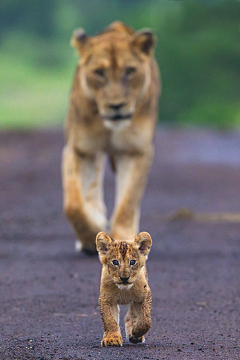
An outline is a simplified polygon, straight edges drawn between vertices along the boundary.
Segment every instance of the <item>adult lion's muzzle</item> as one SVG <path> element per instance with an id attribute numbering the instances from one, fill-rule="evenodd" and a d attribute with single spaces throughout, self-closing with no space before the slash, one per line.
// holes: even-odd
<path id="1" fill-rule="evenodd" d="M 132 114 L 120 115 L 122 114 L 114 114 L 116 115 L 108 116 L 104 116 L 104 120 L 116 121 L 127 120 L 131 120 L 132 116 Z"/>

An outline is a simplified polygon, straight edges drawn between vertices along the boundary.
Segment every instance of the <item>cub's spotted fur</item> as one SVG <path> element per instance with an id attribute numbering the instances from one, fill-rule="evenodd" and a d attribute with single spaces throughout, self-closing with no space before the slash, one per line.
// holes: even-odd
<path id="1" fill-rule="evenodd" d="M 148 279 L 146 266 L 146 262 L 152 243 L 151 237 L 148 233 L 144 232 L 139 233 L 133 241 L 116 241 L 112 239 L 104 232 L 100 232 L 96 238 L 96 244 L 102 266 L 100 293 L 99 302 L 100 309 L 104 330 L 104 336 L 102 342 L 102 346 L 122 346 L 122 339 L 119 326 L 119 305 L 124 305 L 129 304 L 129 309 L 125 318 L 125 328 L 126 336 L 132 344 L 145 341 L 144 336 L 151 327 L 152 322 L 151 317 L 151 291 L 148 284 Z"/>

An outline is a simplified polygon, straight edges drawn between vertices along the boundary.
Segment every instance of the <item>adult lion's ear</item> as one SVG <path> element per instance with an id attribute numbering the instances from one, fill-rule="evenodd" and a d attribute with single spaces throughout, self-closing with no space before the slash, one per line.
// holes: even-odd
<path id="1" fill-rule="evenodd" d="M 122 22 L 120 21 L 114 21 L 114 22 L 110 24 L 107 28 L 107 30 L 112 30 L 117 31 L 122 33 L 126 33 L 130 35 L 132 35 L 134 34 L 134 30 L 133 29 Z"/>
<path id="2" fill-rule="evenodd" d="M 133 47 L 134 47 L 145 55 L 150 56 L 152 53 L 155 42 L 156 42 L 155 37 L 150 29 L 143 29 L 136 32 L 135 33 L 133 40 Z"/>
<path id="3" fill-rule="evenodd" d="M 109 249 L 113 240 L 104 232 L 99 232 L 96 237 L 96 247 L 99 254 L 100 261 L 103 262 L 103 260 Z"/>
<path id="4" fill-rule="evenodd" d="M 140 255 L 143 255 L 147 257 L 150 251 L 152 244 L 152 240 L 150 234 L 146 232 L 142 232 L 138 234 L 134 241 L 136 244 L 138 248 Z"/>
<path id="5" fill-rule="evenodd" d="M 87 47 L 89 43 L 89 36 L 88 36 L 83 28 L 79 28 L 75 30 L 74 31 L 71 40 L 71 46 L 77 48 L 77 49 L 81 55 Z"/>

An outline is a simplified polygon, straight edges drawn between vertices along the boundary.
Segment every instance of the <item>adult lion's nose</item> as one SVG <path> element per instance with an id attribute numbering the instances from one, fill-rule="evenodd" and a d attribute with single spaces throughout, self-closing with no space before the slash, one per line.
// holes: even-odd
<path id="1" fill-rule="evenodd" d="M 109 108 L 116 111 L 121 109 L 125 104 L 124 102 L 119 102 L 121 103 L 109 103 L 108 106 Z"/>
<path id="2" fill-rule="evenodd" d="M 120 277 L 121 280 L 123 284 L 127 284 L 129 277 Z"/>

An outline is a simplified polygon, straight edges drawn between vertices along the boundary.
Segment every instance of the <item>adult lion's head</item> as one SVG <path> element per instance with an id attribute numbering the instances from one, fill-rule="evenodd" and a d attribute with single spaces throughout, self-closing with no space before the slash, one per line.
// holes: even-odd
<path id="1" fill-rule="evenodd" d="M 82 90 L 87 98 L 95 100 L 100 115 L 103 119 L 106 126 L 110 126 L 115 123 L 129 123 L 134 115 L 135 108 L 147 91 L 151 81 L 150 64 L 152 57 L 154 42 L 154 37 L 152 33 L 149 29 L 144 29 L 136 32 L 132 29 L 120 22 L 113 22 L 106 30 L 94 37 L 89 37 L 82 28 L 74 31 L 72 39 L 72 45 L 77 48 L 81 56 L 80 63 L 80 82 Z"/>

